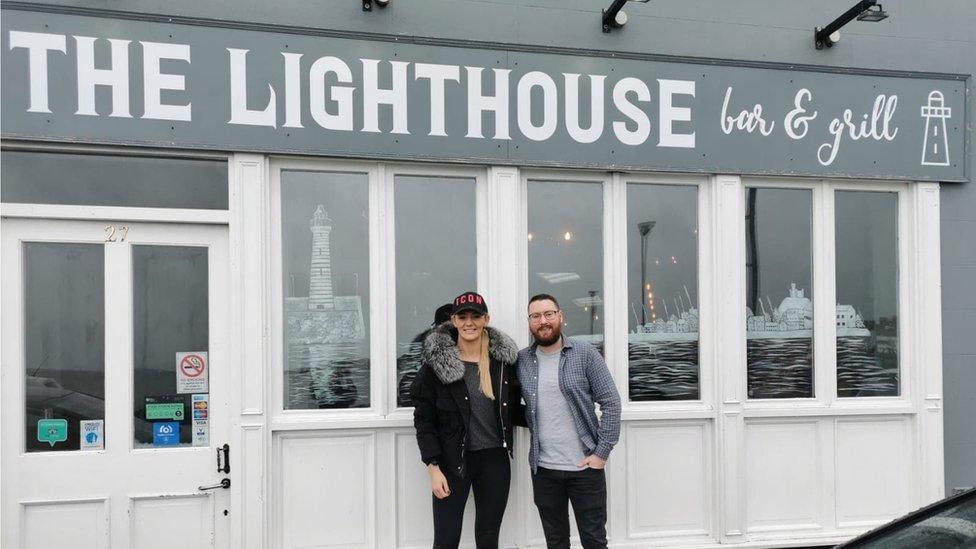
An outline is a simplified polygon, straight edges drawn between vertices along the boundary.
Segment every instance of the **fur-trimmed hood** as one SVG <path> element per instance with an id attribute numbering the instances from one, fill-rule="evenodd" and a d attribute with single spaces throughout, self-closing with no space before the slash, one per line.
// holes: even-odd
<path id="1" fill-rule="evenodd" d="M 465 367 L 458 355 L 456 346 L 457 332 L 451 322 L 447 321 L 432 330 L 424 339 L 421 357 L 421 361 L 431 369 L 442 383 L 450 384 L 463 378 Z M 489 339 L 489 357 L 506 364 L 513 364 L 517 359 L 519 349 L 511 338 L 499 330 L 489 326 L 486 328 Z"/>

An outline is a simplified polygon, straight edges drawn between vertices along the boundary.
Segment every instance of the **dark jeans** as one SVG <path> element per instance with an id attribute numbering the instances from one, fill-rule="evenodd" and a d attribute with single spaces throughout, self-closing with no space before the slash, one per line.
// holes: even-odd
<path id="1" fill-rule="evenodd" d="M 498 545 L 499 533 L 509 494 L 511 473 L 508 453 L 503 447 L 483 450 L 466 452 L 466 477 L 462 478 L 450 472 L 445 472 L 451 494 L 442 500 L 432 495 L 433 502 L 434 536 L 434 549 L 457 548 L 460 541 L 464 511 L 470 490 L 473 488 L 476 511 L 475 520 L 475 540 L 478 549 L 496 549 Z"/>
<path id="2" fill-rule="evenodd" d="M 548 549 L 570 549 L 570 529 L 568 505 L 571 501 L 582 544 L 585 549 L 607 548 L 606 526 L 607 518 L 607 493 L 604 469 L 586 469 L 582 471 L 559 471 L 538 467 L 537 472 L 532 476 L 534 500 L 539 512 Z"/>

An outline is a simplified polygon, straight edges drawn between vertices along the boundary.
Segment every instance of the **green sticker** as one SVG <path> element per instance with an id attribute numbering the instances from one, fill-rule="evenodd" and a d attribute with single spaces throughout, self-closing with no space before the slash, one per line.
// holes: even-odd
<path id="1" fill-rule="evenodd" d="M 181 402 L 177 403 L 146 403 L 146 420 L 167 419 L 182 421 L 184 418 L 184 404 Z"/>
<path id="2" fill-rule="evenodd" d="M 37 425 L 37 440 L 41 442 L 48 442 L 52 447 L 58 442 L 62 442 L 67 440 L 67 419 L 39 419 Z"/>

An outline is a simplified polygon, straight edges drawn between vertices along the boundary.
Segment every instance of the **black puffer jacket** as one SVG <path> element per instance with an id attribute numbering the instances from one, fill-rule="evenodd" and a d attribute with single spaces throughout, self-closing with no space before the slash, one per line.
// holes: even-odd
<path id="1" fill-rule="evenodd" d="M 458 331 L 448 322 L 439 326 L 425 338 L 421 360 L 422 365 L 411 387 L 411 395 L 414 406 L 414 420 L 421 457 L 425 465 L 435 460 L 443 471 L 450 471 L 460 476 L 466 474 L 465 453 L 471 414 L 467 387 L 463 379 L 465 366 L 458 356 L 456 345 Z M 501 438 L 511 457 L 513 450 L 513 426 L 526 424 L 515 366 L 518 348 L 512 339 L 498 330 L 488 326 L 490 367 L 490 375 L 495 396 L 494 409 L 498 415 Z"/>

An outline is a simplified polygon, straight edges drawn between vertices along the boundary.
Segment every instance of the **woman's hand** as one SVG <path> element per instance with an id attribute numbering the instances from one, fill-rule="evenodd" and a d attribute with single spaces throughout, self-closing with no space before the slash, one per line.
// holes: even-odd
<path id="1" fill-rule="evenodd" d="M 450 495 L 450 491 L 447 479 L 438 466 L 433 464 L 428 466 L 428 471 L 430 478 L 431 489 L 434 495 L 439 499 L 443 499 Z"/>

